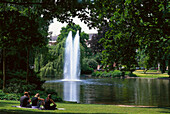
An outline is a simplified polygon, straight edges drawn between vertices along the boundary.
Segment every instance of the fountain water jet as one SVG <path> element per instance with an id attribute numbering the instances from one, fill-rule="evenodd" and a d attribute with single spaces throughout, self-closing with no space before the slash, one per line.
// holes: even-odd
<path id="1" fill-rule="evenodd" d="M 80 78 L 80 42 L 79 31 L 77 31 L 77 32 L 74 39 L 72 37 L 72 31 L 70 31 L 67 37 L 65 47 L 65 51 L 64 66 L 64 77 L 63 81 L 80 81 L 79 76 Z"/>

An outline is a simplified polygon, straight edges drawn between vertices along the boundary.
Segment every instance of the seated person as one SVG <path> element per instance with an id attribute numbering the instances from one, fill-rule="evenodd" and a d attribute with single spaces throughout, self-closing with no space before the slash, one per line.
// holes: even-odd
<path id="1" fill-rule="evenodd" d="M 24 97 L 23 95 L 20 99 L 20 106 L 22 107 L 31 108 L 30 101 L 31 103 L 30 97 L 28 92 L 24 92 Z"/>
<path id="2" fill-rule="evenodd" d="M 52 94 L 49 94 L 45 101 L 45 107 L 44 105 L 45 109 L 50 110 L 55 110 L 56 109 L 56 105 L 54 101 L 52 100 L 51 95 Z M 53 103 L 53 106 L 50 106 L 51 103 Z"/>
<path id="3" fill-rule="evenodd" d="M 40 96 L 38 92 L 32 99 L 32 108 L 40 108 L 40 105 L 44 105 L 44 99 L 40 98 Z M 39 103 L 39 101 L 40 101 L 40 102 Z"/>

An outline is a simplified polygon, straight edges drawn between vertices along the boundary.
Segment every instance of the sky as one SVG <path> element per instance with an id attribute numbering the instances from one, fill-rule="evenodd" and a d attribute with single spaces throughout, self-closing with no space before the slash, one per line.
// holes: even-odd
<path id="1" fill-rule="evenodd" d="M 58 22 L 56 18 L 52 21 L 54 22 L 50 24 L 49 28 L 49 32 L 53 32 L 52 35 L 53 36 L 59 35 L 60 33 L 60 31 L 62 27 L 66 27 L 67 25 L 67 23 L 62 23 Z M 82 31 L 83 31 L 88 34 L 91 33 L 97 33 L 97 29 L 89 29 L 85 23 L 81 22 L 81 20 L 80 19 L 76 17 L 77 18 L 73 18 L 73 21 L 74 23 L 79 25 L 82 29 Z"/>

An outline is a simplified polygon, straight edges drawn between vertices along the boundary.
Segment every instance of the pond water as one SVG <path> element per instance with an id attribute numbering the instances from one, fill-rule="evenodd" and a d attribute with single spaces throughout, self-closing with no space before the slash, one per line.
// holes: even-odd
<path id="1" fill-rule="evenodd" d="M 134 105 L 155 106 L 161 106 L 165 107 L 166 106 L 170 106 L 170 80 L 160 79 L 152 79 L 132 78 L 127 78 L 123 79 L 115 78 L 92 79 L 86 78 L 88 79 L 81 79 L 81 81 L 75 81 L 73 82 L 57 80 L 46 81 L 45 85 L 44 83 L 44 88 L 48 88 L 56 90 L 56 91 L 61 98 L 66 101 L 73 101 L 78 103 L 93 104 L 112 104 L 119 105 L 117 104 L 126 105 Z"/>

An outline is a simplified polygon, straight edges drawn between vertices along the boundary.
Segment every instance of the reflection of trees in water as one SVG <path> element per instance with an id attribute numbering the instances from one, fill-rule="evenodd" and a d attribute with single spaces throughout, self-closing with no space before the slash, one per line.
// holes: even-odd
<path id="1" fill-rule="evenodd" d="M 135 105 L 139 105 L 158 106 L 169 106 L 170 102 L 170 85 L 169 80 L 155 79 L 146 79 L 137 78 L 133 79 L 107 79 L 105 83 L 103 79 L 99 82 L 95 80 L 93 82 L 87 83 L 81 83 L 81 85 L 76 85 L 79 87 L 77 96 L 79 97 L 80 103 L 85 103 L 112 104 L 116 104 Z M 63 83 L 46 83 L 44 88 L 49 88 L 54 89 L 58 92 L 60 97 L 64 98 L 63 89 L 64 88 Z"/>
<path id="2" fill-rule="evenodd" d="M 59 94 L 57 95 L 63 98 L 62 95 L 63 97 L 63 84 L 61 83 L 45 83 L 43 86 L 43 88 L 48 89 L 52 89 Z"/>
<path id="3" fill-rule="evenodd" d="M 169 80 L 165 80 L 151 79 L 137 79 L 135 85 L 134 85 L 135 105 L 143 105 L 160 106 L 168 106 L 168 104 L 170 104 L 169 100 L 170 96 L 170 95 L 169 91 L 166 91 L 170 89 L 169 84 Z"/>
<path id="4" fill-rule="evenodd" d="M 90 103 L 88 104 L 94 103 L 95 99 L 94 100 L 95 96 L 95 86 L 93 85 L 87 85 L 89 84 L 85 85 L 82 87 L 83 93 L 82 91 L 83 95 L 82 93 L 83 98 L 82 96 L 82 101 L 85 103 Z"/>

